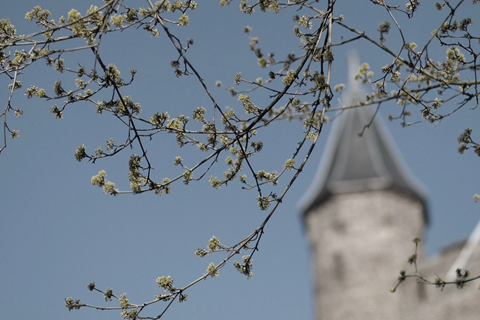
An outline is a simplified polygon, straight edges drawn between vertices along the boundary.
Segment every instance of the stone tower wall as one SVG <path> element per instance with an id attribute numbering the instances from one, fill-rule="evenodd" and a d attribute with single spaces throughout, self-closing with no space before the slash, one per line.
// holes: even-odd
<path id="1" fill-rule="evenodd" d="M 421 237 L 424 229 L 423 205 L 403 194 L 387 190 L 373 191 L 333 195 L 319 207 L 315 208 L 306 215 L 306 226 L 313 255 L 315 280 L 316 312 L 318 320 L 345 320 L 376 319 L 389 320 L 402 319 L 400 309 L 415 302 L 417 297 L 407 293 L 392 294 L 388 291 L 394 284 L 399 271 L 407 266 L 406 259 L 413 253 L 414 247 L 411 241 L 416 237 Z M 418 256 L 424 256 L 421 251 Z"/>

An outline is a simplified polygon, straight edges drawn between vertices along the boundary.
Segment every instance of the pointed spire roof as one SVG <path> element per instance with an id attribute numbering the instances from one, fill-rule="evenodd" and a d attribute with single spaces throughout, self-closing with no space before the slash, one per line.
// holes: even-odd
<path id="1" fill-rule="evenodd" d="M 328 142 L 315 178 L 311 186 L 299 203 L 302 214 L 306 214 L 314 208 L 322 204 L 330 195 L 335 194 L 390 189 L 399 191 L 421 202 L 426 209 L 426 205 L 424 188 L 411 174 L 404 162 L 389 132 L 378 113 L 376 115 L 369 106 L 341 110 L 338 118 L 334 123 Z M 359 101 L 363 101 L 364 95 L 359 82 L 352 80 L 359 67 L 358 56 L 349 54 L 349 72 L 350 78 L 347 105 L 354 105 Z M 424 209 L 426 221 L 427 216 Z"/>

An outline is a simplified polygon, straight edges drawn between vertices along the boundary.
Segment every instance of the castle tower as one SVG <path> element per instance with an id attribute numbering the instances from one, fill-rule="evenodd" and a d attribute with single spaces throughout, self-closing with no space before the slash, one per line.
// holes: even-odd
<path id="1" fill-rule="evenodd" d="M 422 237 L 427 219 L 425 199 L 423 189 L 409 173 L 379 115 L 375 115 L 370 107 L 344 109 L 334 124 L 317 174 L 311 186 L 299 203 L 311 247 L 314 265 L 316 314 L 318 320 L 401 319 L 402 309 L 412 304 L 417 297 L 409 297 L 409 293 L 390 293 L 389 288 L 395 285 L 396 277 L 401 268 L 406 268 L 406 260 L 413 252 L 412 239 Z M 350 71 L 351 84 L 346 105 L 354 105 L 363 98 L 359 85 L 352 80 L 354 72 Z M 358 66 L 351 57 L 350 66 Z"/>

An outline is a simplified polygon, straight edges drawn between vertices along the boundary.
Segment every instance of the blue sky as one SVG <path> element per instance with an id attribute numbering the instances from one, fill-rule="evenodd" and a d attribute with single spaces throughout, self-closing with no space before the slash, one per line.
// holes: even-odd
<path id="1" fill-rule="evenodd" d="M 242 190 L 238 182 L 214 191 L 206 181 L 174 186 L 171 195 L 158 197 L 152 194 L 109 196 L 90 184 L 90 178 L 103 168 L 119 187 L 127 188 L 127 154 L 93 164 L 76 162 L 73 156 L 75 149 L 83 143 L 92 151 L 111 137 L 122 137 L 122 128 L 106 115 L 97 115 L 94 108 L 84 105 L 74 105 L 64 113 L 64 119 L 58 121 L 50 112 L 51 101 L 28 100 L 18 91 L 13 103 L 23 109 L 24 115 L 18 119 L 9 114 L 10 126 L 20 130 L 20 139 L 8 140 L 8 148 L 0 155 L 0 271 L 0 298 L 3 318 L 70 319 L 120 319 L 119 312 L 84 310 L 67 312 L 63 300 L 69 296 L 90 304 L 117 306 L 116 302 L 104 303 L 102 295 L 86 290 L 87 283 L 95 282 L 100 289 L 113 288 L 116 294 L 126 293 L 132 303 L 152 300 L 155 294 L 162 293 L 154 281 L 159 276 L 170 275 L 178 286 L 183 286 L 202 275 L 209 263 L 222 261 L 221 255 L 200 259 L 193 254 L 198 247 L 206 246 L 212 234 L 227 244 L 236 243 L 262 223 L 265 213 L 258 210 L 253 192 Z M 229 264 L 220 271 L 220 277 L 202 282 L 189 291 L 190 300 L 180 305 L 176 302 L 166 315 L 166 319 L 180 318 L 241 319 L 246 318 L 313 319 L 312 283 L 308 248 L 296 204 L 309 186 L 318 166 L 330 125 L 327 125 L 308 165 L 267 227 L 260 248 L 254 259 L 254 278 L 248 281 Z M 387 124 L 411 171 L 427 187 L 431 222 L 426 237 L 427 251 L 433 255 L 442 247 L 467 237 L 478 221 L 478 204 L 473 203 L 473 194 L 480 193 L 478 182 L 479 160 L 472 152 L 458 155 L 456 138 L 467 127 L 476 128 L 479 110 L 464 109 L 435 127 L 426 122 L 404 129 L 396 122 Z M 232 86 L 235 73 L 241 71 L 245 78 L 268 77 L 268 70 L 258 68 L 243 28 L 249 24 L 266 52 L 275 51 L 277 58 L 296 50 L 300 44 L 293 34 L 292 10 L 279 15 L 258 13 L 250 16 L 240 14 L 236 3 L 224 9 L 212 1 L 191 14 L 189 28 L 171 27 L 181 39 L 192 38 L 196 41 L 188 54 L 222 106 L 238 107 L 238 102 L 227 93 L 213 86 L 216 80 Z M 144 113 L 168 111 L 172 115 L 189 114 L 198 106 L 209 105 L 209 101 L 193 77 L 176 78 L 169 64 L 176 56 L 164 34 L 156 39 L 141 31 L 125 33 L 123 39 L 106 39 L 102 50 L 108 62 L 115 63 L 126 75 L 130 69 L 138 69 L 138 77 L 130 89 L 132 97 L 144 106 Z M 258 164 L 270 170 L 279 169 L 294 149 L 301 130 L 299 125 L 284 122 L 272 127 L 272 135 L 265 135 L 265 151 Z M 9 18 L 22 34 L 38 30 L 24 19 L 25 13 L 38 4 L 51 11 L 54 18 L 65 15 L 72 7 L 84 12 L 91 4 L 70 1 L 11 1 L 2 7 L 0 18 Z M 178 150 L 170 137 L 154 140 L 149 147 L 156 160 L 156 173 L 165 176 L 179 174 L 173 163 L 174 156 L 180 155 L 192 163 L 200 156 L 195 149 Z M 348 49 L 357 49 L 362 62 L 367 61 L 375 72 L 389 61 L 363 41 L 336 51 L 332 84 L 347 82 L 346 56 Z M 365 7 L 338 6 L 335 15 L 344 14 L 347 23 L 374 33 L 378 24 L 387 19 L 367 3 Z M 36 85 L 51 91 L 58 74 L 43 66 L 35 66 L 22 77 L 23 89 Z M 425 17 L 419 25 L 405 25 L 404 33 L 419 42 L 429 36 L 439 18 L 428 12 L 431 7 L 424 5 L 419 13 Z M 5 103 L 7 95 L 7 79 L 0 77 L 0 96 Z M 394 104 L 382 108 L 381 116 L 396 112 L 398 107 Z M 266 93 L 257 93 L 258 103 L 267 103 L 269 99 Z M 64 59 L 75 66 L 75 59 L 91 59 L 72 55 Z M 388 41 L 393 47 L 397 36 L 393 31 Z M 398 271 L 392 270 L 392 283 Z M 64 83 L 74 81 L 66 77 Z M 417 30 L 428 30 L 424 35 Z"/>

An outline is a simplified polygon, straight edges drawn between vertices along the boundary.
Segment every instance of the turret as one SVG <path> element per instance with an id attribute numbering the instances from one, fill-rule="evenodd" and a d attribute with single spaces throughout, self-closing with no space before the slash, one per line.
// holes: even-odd
<path id="1" fill-rule="evenodd" d="M 395 282 L 397 272 L 405 266 L 406 258 L 413 253 L 412 238 L 422 237 L 427 219 L 426 204 L 423 188 L 409 172 L 379 114 L 375 114 L 370 107 L 363 106 L 343 110 L 335 121 L 317 173 L 311 186 L 300 202 L 300 206 L 312 252 L 315 278 L 315 298 L 318 320 L 357 319 L 399 319 L 402 295 L 389 293 L 389 289 Z M 350 84 L 346 105 L 353 106 L 363 98 L 359 85 L 353 81 L 352 64 L 357 71 L 358 63 L 350 57 Z"/>

